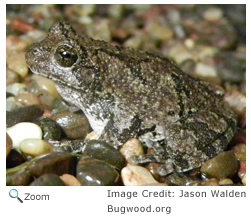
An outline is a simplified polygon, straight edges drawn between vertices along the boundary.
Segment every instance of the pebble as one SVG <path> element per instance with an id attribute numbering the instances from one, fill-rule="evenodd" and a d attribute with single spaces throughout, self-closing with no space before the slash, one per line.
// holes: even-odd
<path id="1" fill-rule="evenodd" d="M 97 40 L 103 40 L 107 42 L 110 42 L 111 40 L 111 36 L 110 23 L 108 19 L 102 18 L 104 19 L 97 19 L 93 20 L 93 22 L 88 25 L 86 25 L 86 29 L 88 36 L 89 36 Z"/>
<path id="2" fill-rule="evenodd" d="M 43 139 L 46 140 L 60 140 L 61 136 L 61 129 L 59 125 L 53 120 L 49 118 L 43 117 L 41 117 L 34 122 L 39 125 L 43 132 Z"/>
<path id="3" fill-rule="evenodd" d="M 65 175 L 60 176 L 61 180 L 63 181 L 66 186 L 81 186 L 80 182 L 78 180 L 75 176 L 67 174 L 63 174 Z"/>
<path id="4" fill-rule="evenodd" d="M 39 108 L 39 107 L 35 105 L 31 105 L 31 106 L 20 107 L 20 108 L 10 111 L 11 112 L 6 112 L 6 126 L 9 127 L 13 126 L 14 125 L 21 122 L 31 122 L 35 120 L 39 117 L 43 115 L 43 110 Z"/>
<path id="5" fill-rule="evenodd" d="M 112 167 L 108 164 L 102 161 L 92 158 L 88 157 L 84 157 L 82 158 L 81 158 L 77 165 L 76 177 L 83 186 L 112 186 L 116 184 L 118 180 L 119 176 L 118 172 Z"/>
<path id="6" fill-rule="evenodd" d="M 12 141 L 9 135 L 6 133 L 6 159 L 9 154 L 13 146 Z"/>
<path id="7" fill-rule="evenodd" d="M 23 51 L 27 49 L 27 44 L 18 37 L 13 35 L 10 35 L 6 37 L 6 49 L 10 50 L 14 50 Z"/>
<path id="8" fill-rule="evenodd" d="M 211 65 L 206 64 L 201 62 L 202 63 L 197 63 L 195 69 L 195 76 L 212 83 L 219 84 L 220 84 L 220 78 L 219 80 L 218 75 L 215 67 Z"/>
<path id="9" fill-rule="evenodd" d="M 143 186 L 169 186 L 165 183 L 150 183 L 152 184 L 147 184 Z"/>
<path id="10" fill-rule="evenodd" d="M 8 68 L 6 70 L 6 86 L 16 83 L 18 83 L 20 81 L 20 77 L 16 72 L 11 70 Z"/>
<path id="11" fill-rule="evenodd" d="M 244 175 L 246 175 L 246 161 L 240 161 L 240 166 L 238 171 L 238 175 L 240 179 L 243 179 Z"/>
<path id="12" fill-rule="evenodd" d="M 237 160 L 242 161 L 246 161 L 246 144 L 239 144 L 235 146 L 234 145 L 233 150 L 235 154 L 235 158 L 236 156 Z"/>
<path id="13" fill-rule="evenodd" d="M 125 186 L 139 186 L 151 184 L 156 184 L 158 183 L 153 177 L 149 171 L 145 168 L 140 166 L 134 165 L 128 165 L 122 169 L 121 174 L 122 180 Z"/>
<path id="14" fill-rule="evenodd" d="M 18 74 L 23 78 L 25 78 L 28 74 L 28 67 L 25 60 L 25 52 L 23 51 L 7 51 L 6 57 L 7 67 L 12 70 L 16 72 Z"/>
<path id="15" fill-rule="evenodd" d="M 30 45 L 36 41 L 37 41 L 45 37 L 46 36 L 46 32 L 39 30 L 33 30 L 26 33 L 27 34 L 23 34 L 20 36 L 20 40 L 24 42 L 25 44 Z"/>
<path id="16" fill-rule="evenodd" d="M 7 86 L 6 89 L 7 92 L 11 93 L 16 96 L 19 94 L 23 93 L 27 91 L 27 88 L 25 84 L 17 83 L 13 83 L 15 84 L 9 85 Z"/>
<path id="17" fill-rule="evenodd" d="M 12 170 L 10 171 L 7 170 L 6 175 L 6 186 L 28 186 L 33 179 L 33 178 L 30 173 L 26 170 L 24 169 L 20 169 L 22 170 L 15 171 L 13 172 Z"/>
<path id="18" fill-rule="evenodd" d="M 137 156 L 145 154 L 144 153 L 144 151 L 141 143 L 138 139 L 134 138 L 133 138 L 129 140 L 121 147 L 120 152 L 125 158 L 127 160 L 132 156 L 137 155 Z"/>
<path id="19" fill-rule="evenodd" d="M 211 22 L 216 22 L 220 20 L 222 18 L 223 14 L 222 10 L 219 8 L 210 8 L 206 10 L 205 10 L 202 15 L 205 20 Z"/>
<path id="20" fill-rule="evenodd" d="M 171 29 L 167 26 L 162 25 L 157 22 L 153 21 L 149 21 L 146 26 L 146 31 L 148 35 L 157 40 L 161 40 L 166 41 L 172 39 L 174 34 L 173 30 Z"/>
<path id="21" fill-rule="evenodd" d="M 33 123 L 25 122 L 21 123 L 19 123 L 9 128 L 7 128 L 7 132 L 8 134 L 11 138 L 13 142 L 13 147 L 15 148 L 19 148 L 20 143 L 25 139 L 33 138 L 37 139 L 41 139 L 42 137 L 42 132 L 41 128 L 37 125 Z"/>
<path id="22" fill-rule="evenodd" d="M 51 118 L 53 120 L 59 125 L 64 133 L 68 139 L 84 139 L 89 132 L 90 134 L 91 129 L 87 118 L 86 118 L 84 114 L 74 113 L 71 112 L 67 110 L 66 111 L 62 111 L 52 115 Z"/>
<path id="23" fill-rule="evenodd" d="M 246 111 L 246 96 L 242 93 L 237 90 L 233 89 L 233 90 L 227 92 L 224 97 L 224 101 L 228 104 L 237 115 L 240 119 L 243 116 Z"/>
<path id="24" fill-rule="evenodd" d="M 125 166 L 125 159 L 121 153 L 116 149 L 110 145 L 102 141 L 96 140 L 91 140 L 90 142 L 89 140 L 84 148 L 83 153 L 85 155 L 91 156 L 90 157 L 104 161 L 115 167 L 120 170 Z"/>
<path id="25" fill-rule="evenodd" d="M 10 112 L 21 107 L 22 107 L 22 103 L 21 105 L 20 103 L 16 101 L 14 97 L 11 96 L 7 98 L 6 101 L 6 111 L 7 111 L 6 113 Z M 10 93 L 6 92 L 9 94 L 12 94 Z"/>
<path id="26" fill-rule="evenodd" d="M 167 184 L 171 186 L 196 186 L 200 184 L 200 180 L 196 178 L 188 176 L 188 175 L 181 173 L 173 173 L 169 175 L 168 175 L 166 179 Z"/>
<path id="27" fill-rule="evenodd" d="M 33 181 L 29 186 L 65 186 L 64 182 L 63 181 L 59 176 L 54 174 L 48 173 L 49 174 L 44 174 Z"/>
<path id="28" fill-rule="evenodd" d="M 219 186 L 219 182 L 216 178 L 212 178 L 210 179 L 206 179 L 202 181 L 199 185 L 202 186 Z"/>
<path id="29" fill-rule="evenodd" d="M 76 162 L 76 158 L 74 157 L 69 153 L 55 152 L 53 152 L 48 154 L 36 157 L 31 160 L 27 166 L 27 170 L 33 175 L 36 177 L 38 177 L 44 174 L 49 173 L 55 174 L 60 176 L 61 175 L 68 173 L 68 174 L 72 174 L 75 172 Z"/>
<path id="30" fill-rule="evenodd" d="M 26 161 L 25 157 L 19 152 L 15 149 L 11 149 L 11 150 L 7 158 L 6 159 L 6 168 L 11 168 L 16 167 L 22 164 Z"/>
<path id="31" fill-rule="evenodd" d="M 246 185 L 246 173 L 242 179 L 242 182 L 245 187 Z"/>
<path id="32" fill-rule="evenodd" d="M 34 105 L 41 105 L 41 101 L 40 100 L 35 94 L 29 92 L 26 92 L 22 93 L 16 96 L 15 99 L 15 100 L 19 102 L 23 105 L 25 106 Z"/>
<path id="33" fill-rule="evenodd" d="M 20 144 L 20 150 L 26 155 L 30 155 L 28 156 L 34 157 L 45 154 L 52 152 L 53 148 L 53 146 L 49 144 L 49 143 L 44 140 L 38 139 L 24 139 Z"/>
<path id="34" fill-rule="evenodd" d="M 85 140 L 88 140 L 86 141 L 91 140 L 96 140 L 100 137 L 93 131 L 89 133 L 88 133 L 86 137 L 85 136 Z"/>
<path id="35" fill-rule="evenodd" d="M 46 78 L 38 75 L 33 75 L 31 78 L 32 84 L 34 85 L 33 88 L 36 88 L 38 90 L 43 90 L 49 93 L 54 97 L 56 98 L 60 98 L 60 97 L 57 90 L 56 91 L 55 83 L 49 79 Z"/>
<path id="36" fill-rule="evenodd" d="M 230 186 L 234 184 L 232 180 L 227 178 L 228 179 L 224 179 L 219 181 L 219 185 L 224 186 Z"/>
<path id="37" fill-rule="evenodd" d="M 227 152 L 223 152 L 209 160 L 205 162 L 202 166 L 200 170 L 203 174 L 209 177 L 211 177 L 219 179 L 231 178 L 233 175 L 237 173 L 238 169 L 238 162 L 233 151 L 225 151 Z"/>

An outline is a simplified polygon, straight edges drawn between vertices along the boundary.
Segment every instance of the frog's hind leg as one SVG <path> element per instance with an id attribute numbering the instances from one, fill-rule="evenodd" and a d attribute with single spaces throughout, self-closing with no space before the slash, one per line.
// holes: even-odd
<path id="1" fill-rule="evenodd" d="M 207 160 L 222 152 L 227 146 L 227 145 L 233 136 L 236 124 L 236 121 L 230 116 L 224 116 L 216 112 L 218 110 L 213 108 L 209 110 L 202 110 L 196 113 L 190 115 L 185 118 L 182 118 L 167 129 L 166 134 L 165 132 L 167 142 L 166 145 L 166 151 L 169 157 L 172 161 L 175 171 L 179 172 L 183 172 L 199 167 Z M 170 165 L 165 162 L 164 166 L 170 167 Z"/>

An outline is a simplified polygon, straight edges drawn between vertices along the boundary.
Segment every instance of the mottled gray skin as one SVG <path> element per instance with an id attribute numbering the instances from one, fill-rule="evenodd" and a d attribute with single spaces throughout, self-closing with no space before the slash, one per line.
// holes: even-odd
<path id="1" fill-rule="evenodd" d="M 26 59 L 28 65 L 33 72 L 46 77 L 54 81 L 59 92 L 64 99 L 82 109 L 89 120 L 94 131 L 104 140 L 116 147 L 121 145 L 134 136 L 148 147 L 155 149 L 155 154 L 136 157 L 131 160 L 136 163 L 157 162 L 163 164 L 158 173 L 165 175 L 173 171 L 182 172 L 198 167 L 207 160 L 223 151 L 233 136 L 236 125 L 236 118 L 233 112 L 222 102 L 220 93 L 208 84 L 193 78 L 181 71 L 174 63 L 167 59 L 143 52 L 111 45 L 103 41 L 97 41 L 85 36 L 78 36 L 70 25 L 64 22 L 59 22 L 53 26 L 44 40 L 35 43 L 27 50 Z"/>

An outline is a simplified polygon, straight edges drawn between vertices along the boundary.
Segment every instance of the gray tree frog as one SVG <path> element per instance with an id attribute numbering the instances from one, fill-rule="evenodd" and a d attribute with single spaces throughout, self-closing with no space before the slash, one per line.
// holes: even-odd
<path id="1" fill-rule="evenodd" d="M 79 36 L 67 22 L 59 22 L 52 26 L 46 38 L 30 46 L 26 53 L 26 60 L 29 67 L 34 73 L 44 76 L 54 81 L 59 92 L 65 100 L 74 104 L 81 109 L 87 117 L 94 131 L 99 135 L 99 139 L 106 141 L 117 148 L 134 136 L 149 148 L 153 148 L 156 153 L 132 158 L 132 162 L 139 163 L 155 162 L 163 164 L 159 170 L 159 175 L 166 175 L 174 171 L 183 172 L 198 167 L 207 160 L 223 151 L 233 136 L 237 123 L 235 115 L 226 104 L 222 103 L 222 96 L 211 85 L 190 76 L 182 71 L 171 60 L 144 52 L 112 45 L 103 41 L 95 40 L 86 36 Z"/>

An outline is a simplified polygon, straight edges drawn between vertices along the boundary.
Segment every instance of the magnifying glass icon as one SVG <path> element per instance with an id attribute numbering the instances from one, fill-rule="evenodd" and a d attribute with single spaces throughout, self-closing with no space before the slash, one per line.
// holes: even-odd
<path id="1" fill-rule="evenodd" d="M 18 191 L 15 189 L 11 189 L 13 190 L 10 190 L 9 194 L 11 198 L 17 198 L 22 204 L 23 202 L 18 196 Z"/>

